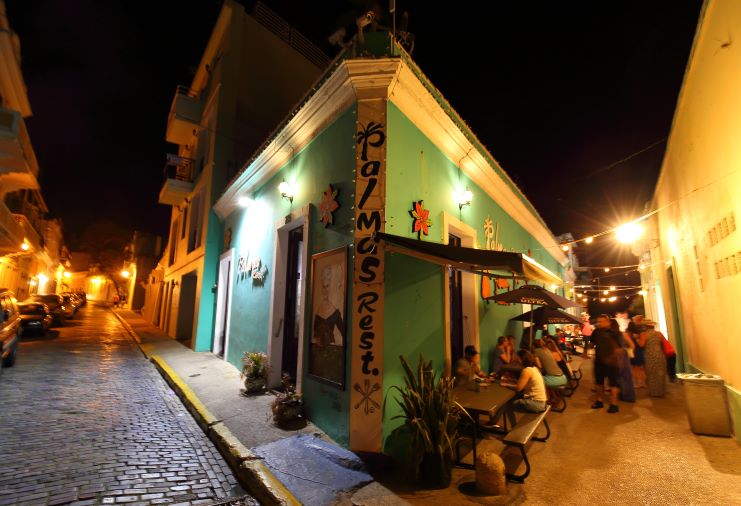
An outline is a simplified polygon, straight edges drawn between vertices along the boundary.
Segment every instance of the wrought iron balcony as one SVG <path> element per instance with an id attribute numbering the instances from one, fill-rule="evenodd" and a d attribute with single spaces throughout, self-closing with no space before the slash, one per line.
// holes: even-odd
<path id="1" fill-rule="evenodd" d="M 164 169 L 165 179 L 164 183 L 159 195 L 159 203 L 174 206 L 180 205 L 187 196 L 192 192 L 194 184 L 194 167 L 193 160 L 168 154 L 167 157 L 167 162 Z"/>

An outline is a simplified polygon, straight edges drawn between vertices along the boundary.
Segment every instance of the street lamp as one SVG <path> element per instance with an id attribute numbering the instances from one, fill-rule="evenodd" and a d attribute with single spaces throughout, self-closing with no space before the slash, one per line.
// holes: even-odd
<path id="1" fill-rule="evenodd" d="M 291 184 L 283 180 L 280 184 L 278 188 L 280 193 L 282 197 L 292 203 L 295 195 L 295 192 Z"/>
<path id="2" fill-rule="evenodd" d="M 632 244 L 642 236 L 644 232 L 643 226 L 636 222 L 630 222 L 620 226 L 615 230 L 615 234 L 618 241 L 625 244 Z"/>
<path id="3" fill-rule="evenodd" d="M 463 207 L 471 205 L 472 199 L 472 192 L 468 188 L 464 190 L 458 190 L 454 191 L 453 196 L 455 201 L 458 205 L 461 211 Z"/>
<path id="4" fill-rule="evenodd" d="M 63 275 L 65 278 L 69 278 L 71 277 L 71 273 L 69 271 L 65 271 L 64 270 Z"/>
<path id="5" fill-rule="evenodd" d="M 126 279 L 128 279 L 130 276 L 130 272 L 127 270 L 123 270 L 121 273 L 122 277 Z"/>

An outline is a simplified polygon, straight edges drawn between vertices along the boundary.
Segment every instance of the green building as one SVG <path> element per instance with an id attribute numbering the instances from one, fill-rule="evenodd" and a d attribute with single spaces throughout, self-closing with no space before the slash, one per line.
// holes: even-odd
<path id="1" fill-rule="evenodd" d="M 401 383 L 400 354 L 415 362 L 420 353 L 445 372 L 469 343 L 481 350 L 482 369 L 488 368 L 497 337 L 508 332 L 519 337 L 523 328 L 508 321 L 528 308 L 487 303 L 481 295 L 511 288 L 517 275 L 563 289 L 567 259 L 536 210 L 406 53 L 391 44 L 388 34 L 367 34 L 365 51 L 351 50 L 337 60 L 230 183 L 212 209 L 223 222 L 224 239 L 220 258 L 215 323 L 219 342 L 213 347 L 226 350 L 225 359 L 240 368 L 243 351 L 264 351 L 270 359 L 270 385 L 278 385 L 282 371 L 292 375 L 304 397 L 308 417 L 341 444 L 354 450 L 381 451 L 386 437 L 397 424 L 393 402 L 381 409 L 390 386 Z M 497 271 L 502 277 L 496 282 L 475 272 L 482 267 L 445 257 L 457 246 L 498 251 L 521 266 Z"/>

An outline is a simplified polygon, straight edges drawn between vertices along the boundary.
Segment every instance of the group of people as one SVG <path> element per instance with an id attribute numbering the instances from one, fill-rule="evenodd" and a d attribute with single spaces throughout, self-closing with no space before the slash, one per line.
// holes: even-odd
<path id="1" fill-rule="evenodd" d="M 584 339 L 585 343 L 595 349 L 594 367 L 596 400 L 592 405 L 593 410 L 605 407 L 605 384 L 609 388 L 608 413 L 615 413 L 619 411 L 618 401 L 635 402 L 637 388 L 646 388 L 650 396 L 661 397 L 665 395 L 666 381 L 676 381 L 675 365 L 676 361 L 676 352 L 669 341 L 656 328 L 656 323 L 639 315 L 629 319 L 625 313 L 614 318 L 606 314 L 599 315 L 593 326 L 587 313 L 582 313 L 582 325 L 573 330 L 575 334 Z M 534 341 L 531 353 L 530 348 L 531 329 L 526 329 L 520 348 L 516 350 L 514 336 L 500 336 L 492 355 L 492 368 L 489 374 L 482 371 L 478 361 L 479 353 L 474 346 L 466 346 L 463 357 L 454 366 L 454 385 L 458 387 L 474 381 L 484 381 L 490 377 L 501 379 L 503 385 L 511 385 L 520 395 L 514 404 L 527 411 L 542 412 L 549 401 L 548 389 L 566 385 L 573 376 L 568 359 L 568 347 L 563 329 L 557 329 L 555 335 L 549 335 L 545 326 L 542 336 Z"/>
<path id="2" fill-rule="evenodd" d="M 607 411 L 613 413 L 618 411 L 618 399 L 628 402 L 634 402 L 636 397 L 635 388 L 647 388 L 649 395 L 653 397 L 663 397 L 665 393 L 666 381 L 676 381 L 676 351 L 666 337 L 656 329 L 656 323 L 639 314 L 631 319 L 621 318 L 625 323 L 622 328 L 617 319 L 605 314 L 599 315 L 596 319 L 596 328 L 592 326 L 588 313 L 582 313 L 582 333 L 591 345 L 595 347 L 595 357 L 594 370 L 597 398 L 591 408 L 598 409 L 604 406 L 604 386 L 606 382 L 610 390 L 610 405 Z"/>
<path id="3" fill-rule="evenodd" d="M 456 363 L 454 373 L 455 377 L 454 382 L 455 386 L 463 386 L 473 381 L 484 380 L 489 377 L 501 379 L 503 385 L 509 385 L 521 395 L 514 401 L 515 405 L 527 411 L 540 412 L 544 411 L 549 400 L 547 388 L 565 386 L 573 376 L 565 354 L 553 336 L 545 335 L 534 342 L 533 352 L 527 349 L 515 350 L 515 338 L 511 336 L 500 336 L 493 352 L 492 370 L 488 375 L 480 369 L 478 358 L 479 353 L 474 346 L 467 346 L 463 357 Z"/>

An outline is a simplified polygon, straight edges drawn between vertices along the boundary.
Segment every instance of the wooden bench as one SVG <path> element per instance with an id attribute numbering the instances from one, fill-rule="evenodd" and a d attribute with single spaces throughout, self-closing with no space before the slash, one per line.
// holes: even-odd
<path id="1" fill-rule="evenodd" d="M 538 413 L 526 413 L 521 416 L 514 429 L 509 432 L 502 440 L 505 445 L 510 446 L 514 446 L 519 448 L 526 467 L 524 473 L 518 475 L 511 473 L 506 473 L 507 478 L 521 484 L 530 473 L 531 467 L 525 451 L 525 447 L 530 440 L 541 442 L 547 441 L 551 433 L 546 417 L 551 408 L 547 405 L 545 411 Z M 546 429 L 546 435 L 543 437 L 535 436 L 535 432 L 542 423 Z"/>

